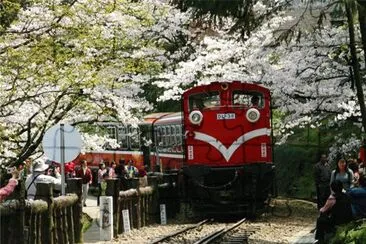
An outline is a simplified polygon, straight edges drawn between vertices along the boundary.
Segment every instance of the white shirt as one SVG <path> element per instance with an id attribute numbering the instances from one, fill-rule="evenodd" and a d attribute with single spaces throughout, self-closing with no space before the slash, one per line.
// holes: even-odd
<path id="1" fill-rule="evenodd" d="M 27 195 L 27 199 L 34 199 L 36 192 L 36 184 L 39 183 L 53 183 L 56 190 L 61 190 L 61 178 L 60 174 L 57 174 L 56 177 L 58 178 L 52 177 L 54 176 L 44 175 L 45 174 L 39 172 L 35 172 L 27 176 L 27 178 L 25 182 L 25 187 L 27 191 L 28 188 Z M 37 175 L 39 175 L 34 181 L 33 183 L 32 182 L 33 180 Z M 31 183 L 33 184 L 29 186 Z"/>

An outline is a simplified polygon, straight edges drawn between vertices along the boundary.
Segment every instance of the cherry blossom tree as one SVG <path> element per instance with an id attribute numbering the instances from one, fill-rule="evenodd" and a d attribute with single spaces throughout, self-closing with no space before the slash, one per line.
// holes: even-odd
<path id="1" fill-rule="evenodd" d="M 297 3 L 299 4 L 278 12 L 255 29 L 243 41 L 241 32 L 232 33 L 231 27 L 235 21 L 228 17 L 225 25 L 213 27 L 213 34 L 204 36 L 203 40 L 198 43 L 191 43 L 196 51 L 187 59 L 174 66 L 161 76 L 161 80 L 154 83 L 161 87 L 170 87 L 159 99 L 179 99 L 185 87 L 217 81 L 239 80 L 261 84 L 271 89 L 274 105 L 282 116 L 275 128 L 277 133 L 283 139 L 290 135 L 293 127 L 309 124 L 312 128 L 330 125 L 329 121 L 335 121 L 339 124 L 344 120 L 353 120 L 358 123 L 361 114 L 350 68 L 349 35 L 348 30 L 342 26 L 335 26 L 329 21 L 320 26 L 316 24 L 324 4 L 313 5 L 311 11 L 307 4 Z M 288 30 L 301 35 L 296 38 L 285 38 L 284 33 L 288 34 Z M 349 144 L 359 146 L 360 138 L 355 137 Z M 260 14 L 267 11 L 257 5 L 253 10 L 257 9 Z M 356 41 L 360 39 L 360 33 L 356 32 Z M 362 54 L 362 49 L 358 48 L 357 52 Z M 348 146 L 349 150 L 356 148 Z"/>
<path id="2" fill-rule="evenodd" d="M 21 162 L 29 156 L 41 151 L 40 145 L 45 131 L 56 123 L 62 122 L 77 125 L 100 121 L 111 120 L 132 123 L 137 122 L 140 116 L 153 106 L 143 98 L 144 91 L 141 87 L 160 71 L 168 60 L 165 55 L 168 46 L 173 44 L 176 37 L 187 35 L 186 25 L 189 19 L 187 15 L 162 2 L 150 0 L 143 1 L 107 0 L 96 1 L 76 0 L 71 1 L 55 0 L 51 1 L 41 0 L 29 2 L 28 6 L 18 11 L 17 18 L 0 34 L 0 90 L 2 95 L 0 99 L 0 162 L 7 164 Z M 86 149 L 98 147 L 107 140 L 94 135 L 83 134 Z"/>

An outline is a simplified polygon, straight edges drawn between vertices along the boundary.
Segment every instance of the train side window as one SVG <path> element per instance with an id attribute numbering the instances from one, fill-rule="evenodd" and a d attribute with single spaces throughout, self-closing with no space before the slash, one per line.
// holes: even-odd
<path id="1" fill-rule="evenodd" d="M 232 101 L 234 106 L 242 106 L 249 107 L 254 106 L 259 108 L 263 108 L 264 107 L 264 103 L 263 94 L 258 92 L 250 91 L 234 91 L 233 94 L 233 101 Z"/>
<path id="2" fill-rule="evenodd" d="M 162 127 L 158 126 L 160 127 L 157 127 L 156 131 L 156 135 L 157 147 L 161 148 L 163 143 L 163 132 Z"/>
<path id="3" fill-rule="evenodd" d="M 166 133 L 167 135 L 166 131 L 166 127 L 164 125 L 162 128 L 162 151 L 166 151 L 167 142 L 167 138 Z"/>
<path id="4" fill-rule="evenodd" d="M 125 150 L 128 149 L 128 138 L 127 127 L 125 126 L 119 126 L 118 129 L 118 142 L 121 148 Z"/>
<path id="5" fill-rule="evenodd" d="M 201 110 L 206 109 L 217 107 L 221 105 L 220 94 L 218 91 L 211 91 L 213 92 L 209 92 L 194 94 L 189 97 L 189 107 L 190 111 L 197 109 Z"/>
<path id="6" fill-rule="evenodd" d="M 171 145 L 174 145 L 172 146 L 176 145 L 176 131 L 175 126 L 171 126 L 171 138 L 170 142 L 171 140 Z"/>
<path id="7" fill-rule="evenodd" d="M 170 146 L 172 150 L 170 151 L 176 152 L 176 142 L 175 137 L 176 131 L 175 133 L 175 128 L 174 126 L 170 126 L 171 135 L 170 136 Z"/>
<path id="8" fill-rule="evenodd" d="M 169 130 L 169 126 L 164 126 L 165 133 L 164 142 L 164 150 L 166 153 L 169 149 L 169 133 L 170 135 Z"/>
<path id="9" fill-rule="evenodd" d="M 171 130 L 170 126 L 166 126 L 165 129 L 166 127 L 166 151 L 170 152 L 171 150 Z"/>
<path id="10" fill-rule="evenodd" d="M 116 126 L 107 126 L 106 129 L 107 134 L 108 138 L 115 139 L 117 139 Z"/>
<path id="11" fill-rule="evenodd" d="M 130 146 L 132 150 L 139 150 L 140 148 L 140 138 L 139 129 L 134 127 L 130 126 L 129 130 Z"/>
<path id="12" fill-rule="evenodd" d="M 168 152 L 171 152 L 171 128 L 170 126 L 166 126 L 167 134 L 167 145 L 166 143 L 167 148 L 166 148 Z"/>
<path id="13" fill-rule="evenodd" d="M 176 125 L 176 136 L 177 148 L 177 152 L 182 152 L 182 127 L 178 125 Z"/>

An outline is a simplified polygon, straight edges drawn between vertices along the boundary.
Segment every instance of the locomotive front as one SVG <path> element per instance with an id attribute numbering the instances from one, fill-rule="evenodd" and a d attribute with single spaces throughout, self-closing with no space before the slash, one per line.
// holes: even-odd
<path id="1" fill-rule="evenodd" d="M 191 200 L 195 211 L 208 214 L 232 213 L 239 214 L 253 215 L 264 209 L 273 190 L 274 172 L 274 165 L 272 160 L 271 124 L 270 93 L 268 89 L 254 84 L 248 84 L 235 81 L 236 82 L 214 82 L 209 85 L 194 87 L 183 94 L 183 119 L 185 134 L 184 147 L 185 157 L 183 171 L 186 197 Z"/>

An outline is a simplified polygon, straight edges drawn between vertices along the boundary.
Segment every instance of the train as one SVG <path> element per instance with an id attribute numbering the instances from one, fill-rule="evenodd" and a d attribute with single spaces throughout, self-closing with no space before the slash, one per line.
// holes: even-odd
<path id="1" fill-rule="evenodd" d="M 120 158 L 126 161 L 132 159 L 138 168 L 146 164 L 152 173 L 175 175 L 175 183 L 181 199 L 190 203 L 194 211 L 198 213 L 215 214 L 231 214 L 254 215 L 264 211 L 270 199 L 276 195 L 275 182 L 275 165 L 273 161 L 272 135 L 271 95 L 269 89 L 259 85 L 238 81 L 216 82 L 205 85 L 196 86 L 184 92 L 182 96 L 182 111 L 173 113 L 156 113 L 145 116 L 143 121 L 136 127 L 119 123 L 103 123 L 110 138 L 115 138 L 120 146 L 117 150 L 108 148 L 104 151 L 90 152 L 80 155 L 78 159 L 85 159 L 90 162 L 92 167 L 96 167 L 101 160 L 119 162 Z"/>

